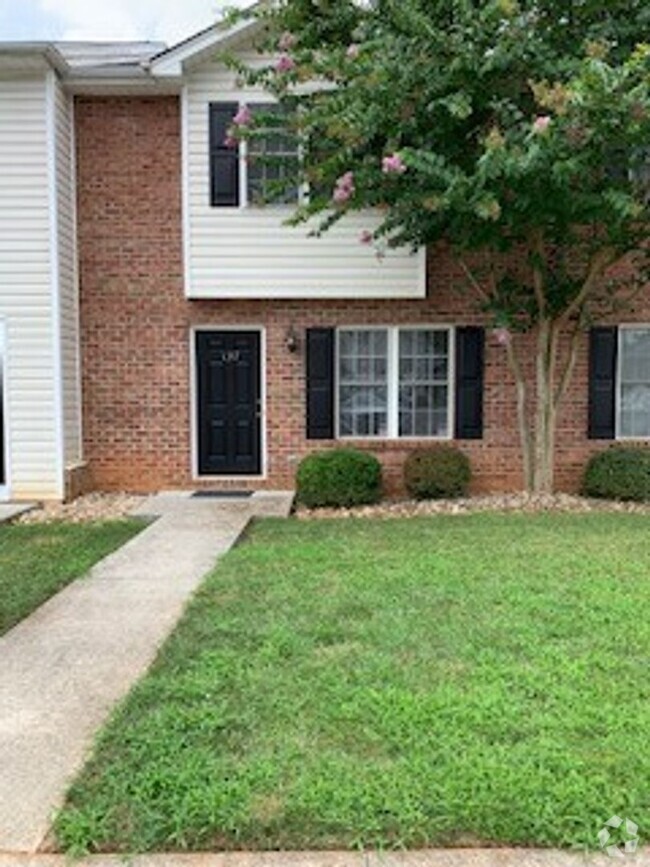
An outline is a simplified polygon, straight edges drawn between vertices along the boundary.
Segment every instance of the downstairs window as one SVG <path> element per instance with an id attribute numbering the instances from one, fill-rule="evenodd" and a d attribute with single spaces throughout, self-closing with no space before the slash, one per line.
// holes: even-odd
<path id="1" fill-rule="evenodd" d="M 650 328 L 624 327 L 619 331 L 618 404 L 618 435 L 623 438 L 650 438 Z"/>
<path id="2" fill-rule="evenodd" d="M 338 437 L 411 437 L 444 439 L 452 436 L 452 351 L 453 337 L 451 328 L 413 327 L 339 328 L 337 345 L 338 403 Z"/>

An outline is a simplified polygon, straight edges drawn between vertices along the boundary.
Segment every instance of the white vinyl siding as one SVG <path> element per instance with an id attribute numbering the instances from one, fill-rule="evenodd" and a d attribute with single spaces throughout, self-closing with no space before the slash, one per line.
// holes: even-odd
<path id="1" fill-rule="evenodd" d="M 45 77 L 7 79 L 0 81 L 0 315 L 6 330 L 7 433 L 9 444 L 9 495 L 17 499 L 53 498 L 60 495 L 55 389 L 55 346 L 53 328 L 50 220 L 50 178 L 48 170 L 48 150 L 46 88 Z"/>
<path id="2" fill-rule="evenodd" d="M 376 258 L 372 249 L 359 242 L 361 232 L 375 227 L 378 217 L 362 213 L 348 216 L 321 238 L 308 237 L 307 226 L 291 228 L 282 224 L 292 212 L 291 206 L 220 208 L 210 206 L 208 113 L 210 102 L 260 103 L 269 100 L 260 90 L 241 90 L 236 84 L 236 74 L 215 61 L 209 61 L 188 73 L 183 102 L 184 225 L 186 294 L 191 298 L 415 298 L 425 296 L 425 251 L 412 255 L 406 250 L 388 251 L 382 259 Z M 245 172 L 241 172 L 241 202 L 246 201 Z M 244 61 L 259 61 L 257 55 L 241 54 Z"/>
<path id="3" fill-rule="evenodd" d="M 79 342 L 79 324 L 77 291 L 74 156 L 74 124 L 72 99 L 57 83 L 56 92 L 56 153 L 58 261 L 61 349 L 64 456 L 66 465 L 78 464 L 82 458 Z"/>

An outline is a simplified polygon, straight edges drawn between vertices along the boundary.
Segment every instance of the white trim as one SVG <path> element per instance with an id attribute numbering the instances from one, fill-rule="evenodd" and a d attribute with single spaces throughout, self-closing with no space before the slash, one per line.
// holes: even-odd
<path id="1" fill-rule="evenodd" d="M 427 249 L 426 245 L 419 248 L 416 254 L 419 258 L 418 269 L 418 287 L 419 293 L 418 297 L 425 298 L 427 297 L 427 274 L 428 270 L 427 265 Z"/>
<path id="2" fill-rule="evenodd" d="M 182 215 L 182 241 L 183 257 L 184 291 L 186 297 L 191 297 L 191 277 L 192 273 L 191 262 L 191 237 L 190 204 L 189 155 L 189 102 L 188 87 L 186 83 L 182 88 L 180 101 L 181 113 L 181 159 Z"/>
<path id="3" fill-rule="evenodd" d="M 180 77 L 183 73 L 183 64 L 187 61 L 196 56 L 207 52 L 221 44 L 226 44 L 249 30 L 257 30 L 260 26 L 256 19 L 244 19 L 231 26 L 226 26 L 222 23 L 218 23 L 163 52 L 152 60 L 149 64 L 149 70 L 152 75 L 162 77 Z"/>
<path id="4" fill-rule="evenodd" d="M 2 408 L 3 422 L 4 457 L 5 479 L 4 483 L 0 483 L 0 502 L 10 500 L 11 474 L 10 463 L 9 408 L 8 363 L 8 334 L 5 320 L 0 316 L 0 394 L 2 394 L 3 402 Z"/>
<path id="5" fill-rule="evenodd" d="M 623 442 L 640 442 L 642 443 L 650 441 L 650 431 L 647 436 L 631 435 L 624 435 L 620 433 L 621 423 L 621 407 L 622 365 L 622 336 L 625 331 L 638 330 L 650 332 L 650 323 L 639 322 L 641 323 L 623 323 L 618 325 L 617 330 L 617 347 L 615 393 L 615 440 Z"/>
<path id="6" fill-rule="evenodd" d="M 334 392 L 334 439 L 346 442 L 358 441 L 378 443 L 420 441 L 447 442 L 455 440 L 456 368 L 455 364 L 456 342 L 456 325 L 422 323 L 392 324 L 391 326 L 383 323 L 373 324 L 345 324 L 335 327 Z M 448 426 L 445 436 L 423 435 L 399 436 L 399 332 L 408 330 L 444 331 L 448 333 Z M 339 388 L 339 348 L 340 332 L 349 330 L 362 331 L 375 331 L 384 330 L 388 331 L 387 356 L 387 434 L 384 436 L 340 435 Z"/>
<path id="7" fill-rule="evenodd" d="M 83 398 L 82 387 L 81 321 L 80 314 L 80 293 L 79 270 L 78 241 L 77 177 L 76 142 L 75 101 L 71 96 L 65 96 L 69 100 L 71 192 L 73 263 L 73 280 L 75 329 L 76 335 L 75 347 L 76 359 L 75 394 L 77 414 L 78 441 L 79 445 L 76 460 L 80 463 L 84 462 Z"/>
<path id="8" fill-rule="evenodd" d="M 248 195 L 248 144 L 247 140 L 242 140 L 238 146 L 238 176 L 239 188 L 238 192 L 239 198 L 239 202 L 237 210 L 231 207 L 225 206 L 229 211 L 242 210 L 247 210 L 249 206 Z M 241 102 L 237 104 L 241 107 Z"/>
<path id="9" fill-rule="evenodd" d="M 53 423 L 55 439 L 56 485 L 57 496 L 63 500 L 65 491 L 65 465 L 63 411 L 63 390 L 62 345 L 59 273 L 59 237 L 58 212 L 56 114 L 56 93 L 57 81 L 56 74 L 52 69 L 46 76 L 46 115 L 47 161 L 49 212 L 50 281 L 52 319 L 52 362 L 54 378 L 54 416 Z"/>
<path id="10" fill-rule="evenodd" d="M 387 341 L 387 438 L 394 439 L 399 438 L 399 327 L 388 329 Z"/>
<path id="11" fill-rule="evenodd" d="M 224 325 L 218 323 L 212 324 L 191 325 L 189 335 L 190 361 L 190 401 L 191 477 L 192 481 L 201 482 L 212 481 L 215 485 L 221 482 L 260 482 L 267 479 L 268 464 L 267 441 L 267 383 L 266 372 L 267 368 L 266 355 L 267 340 L 265 327 L 258 325 L 232 324 Z M 237 332 L 251 331 L 260 333 L 260 395 L 261 407 L 260 430 L 260 459 L 261 473 L 254 475 L 200 475 L 198 468 L 198 427 L 197 423 L 198 405 L 198 397 L 196 359 L 196 335 L 200 332 L 221 332 Z"/>

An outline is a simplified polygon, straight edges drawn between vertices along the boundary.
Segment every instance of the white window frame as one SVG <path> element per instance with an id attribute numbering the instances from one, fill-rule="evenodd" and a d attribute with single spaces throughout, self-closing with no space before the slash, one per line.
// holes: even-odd
<path id="1" fill-rule="evenodd" d="M 616 381 L 615 382 L 615 439 L 625 442 L 646 442 L 650 441 L 650 432 L 645 436 L 634 435 L 636 436 L 622 434 L 621 429 L 622 405 L 622 376 L 623 354 L 623 336 L 625 332 L 636 330 L 650 332 L 650 323 L 627 323 L 618 325 L 617 334 Z"/>
<path id="2" fill-rule="evenodd" d="M 248 159 L 249 153 L 248 142 L 245 138 L 238 143 L 239 171 L 239 206 L 235 208 L 228 206 L 217 206 L 216 210 L 225 211 L 262 210 L 270 208 L 276 211 L 283 211 L 292 212 L 297 206 L 307 203 L 307 193 L 304 184 L 299 191 L 296 202 L 259 204 L 249 200 L 248 191 Z M 237 103 L 239 110 L 245 105 L 249 107 L 258 107 L 277 105 L 275 101 L 256 98 L 249 101 L 238 99 Z M 298 159 L 303 154 L 300 145 L 298 151 Z"/>
<path id="3" fill-rule="evenodd" d="M 455 388 L 456 326 L 425 323 L 398 325 L 375 324 L 369 325 L 346 324 L 337 327 L 335 337 L 335 368 L 334 385 L 335 439 L 343 441 L 370 441 L 385 442 L 394 440 L 399 442 L 420 441 L 450 441 L 454 439 L 454 426 Z M 404 331 L 429 331 L 446 332 L 448 336 L 448 376 L 447 433 L 441 436 L 431 435 L 399 436 L 399 334 Z M 387 435 L 341 435 L 340 430 L 340 334 L 347 331 L 387 331 Z"/>

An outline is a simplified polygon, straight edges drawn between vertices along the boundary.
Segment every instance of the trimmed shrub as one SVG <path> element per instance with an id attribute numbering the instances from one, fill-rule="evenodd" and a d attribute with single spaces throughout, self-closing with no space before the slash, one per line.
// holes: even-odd
<path id="1" fill-rule="evenodd" d="M 592 497 L 621 500 L 650 501 L 650 449 L 635 447 L 614 447 L 594 455 L 589 461 L 585 471 L 583 486 L 583 493 Z"/>
<path id="2" fill-rule="evenodd" d="M 466 455 L 457 448 L 446 445 L 438 445 L 412 452 L 404 463 L 404 484 L 410 496 L 417 499 L 457 498 L 467 494 L 471 476 L 470 462 Z"/>
<path id="3" fill-rule="evenodd" d="M 381 497 L 381 465 L 377 458 L 368 453 L 352 449 L 336 449 L 314 453 L 302 459 L 297 472 L 297 496 L 298 502 L 310 508 L 325 507 L 345 507 L 376 503 Z"/>

